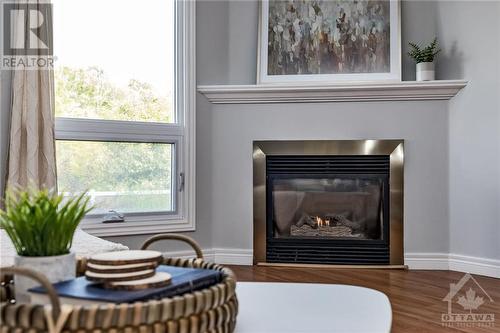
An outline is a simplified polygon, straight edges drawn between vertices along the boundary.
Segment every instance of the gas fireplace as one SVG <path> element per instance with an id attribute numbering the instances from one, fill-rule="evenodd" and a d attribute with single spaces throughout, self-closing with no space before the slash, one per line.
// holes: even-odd
<path id="1" fill-rule="evenodd" d="M 402 233 L 403 210 L 403 142 L 398 140 L 350 140 L 344 141 L 262 141 L 254 143 L 254 263 L 368 265 L 403 265 Z"/>

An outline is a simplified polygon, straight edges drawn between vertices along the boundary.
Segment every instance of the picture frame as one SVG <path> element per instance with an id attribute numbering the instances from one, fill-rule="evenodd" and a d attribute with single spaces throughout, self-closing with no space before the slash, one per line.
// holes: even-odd
<path id="1" fill-rule="evenodd" d="M 401 27 L 400 0 L 384 0 L 372 1 L 362 0 L 355 2 L 351 0 L 328 0 L 284 1 L 260 0 L 259 16 L 257 70 L 257 84 L 299 85 L 310 84 L 360 83 L 377 81 L 388 82 L 401 82 Z"/>

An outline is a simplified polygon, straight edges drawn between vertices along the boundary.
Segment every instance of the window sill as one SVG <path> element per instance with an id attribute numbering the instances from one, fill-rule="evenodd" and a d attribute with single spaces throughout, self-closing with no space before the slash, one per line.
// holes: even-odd
<path id="1" fill-rule="evenodd" d="M 445 100 L 449 100 L 469 83 L 464 80 L 437 80 L 420 82 L 412 81 L 347 83 L 329 84 L 277 85 L 272 84 L 264 85 L 198 85 L 198 92 L 204 95 L 212 104 L 251 104 L 274 103 L 294 103 L 339 102 L 386 101 Z"/>
<path id="2" fill-rule="evenodd" d="M 83 221 L 80 227 L 88 233 L 99 237 L 136 235 L 147 234 L 153 234 L 165 232 L 174 232 L 195 231 L 195 222 L 184 219 L 168 219 L 164 217 L 160 218 L 154 218 L 145 216 L 141 217 L 128 218 L 125 222 L 115 223 L 103 223 L 99 221 L 87 220 Z"/>

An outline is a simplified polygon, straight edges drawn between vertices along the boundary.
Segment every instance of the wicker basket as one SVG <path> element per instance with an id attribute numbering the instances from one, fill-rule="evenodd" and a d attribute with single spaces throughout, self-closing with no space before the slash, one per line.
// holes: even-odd
<path id="1" fill-rule="evenodd" d="M 235 292 L 236 282 L 233 272 L 229 269 L 216 264 L 207 262 L 202 259 L 202 253 L 198 245 L 191 239 L 181 235 L 168 234 L 156 236 L 150 239 L 143 245 L 142 249 L 146 248 L 155 241 L 167 239 L 173 239 L 185 241 L 192 245 L 197 254 L 198 259 L 164 258 L 162 263 L 166 265 L 197 268 L 214 269 L 223 272 L 223 281 L 212 287 L 170 298 L 133 303 L 87 306 L 61 305 L 58 297 L 48 280 L 40 273 L 25 268 L 13 267 L 2 269 L 2 284 L 0 290 L 1 312 L 1 327 L 0 332 L 48 332 L 52 333 L 65 332 L 114 332 L 139 333 L 158 332 L 173 333 L 232 332 L 235 326 L 238 307 L 237 298 Z M 12 301 L 14 288 L 11 281 L 14 274 L 21 274 L 35 279 L 47 289 L 52 306 L 48 306 L 29 304 L 16 304 Z M 82 276 L 86 266 L 86 259 L 79 259 L 77 267 L 77 274 Z"/>

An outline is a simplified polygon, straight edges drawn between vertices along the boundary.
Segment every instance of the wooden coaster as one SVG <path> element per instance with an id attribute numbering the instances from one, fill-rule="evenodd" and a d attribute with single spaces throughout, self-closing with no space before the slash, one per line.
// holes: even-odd
<path id="1" fill-rule="evenodd" d="M 109 265 L 118 266 L 131 264 L 144 263 L 157 263 L 161 260 L 162 256 L 161 252 L 148 250 L 128 250 L 126 251 L 120 251 L 108 252 L 95 255 L 89 258 L 88 262 L 93 264 L 104 265 Z"/>
<path id="2" fill-rule="evenodd" d="M 153 269 L 151 270 L 145 270 L 136 272 L 128 273 L 118 273 L 114 274 L 110 273 L 97 273 L 89 271 L 85 271 L 85 275 L 88 280 L 100 282 L 105 282 L 126 281 L 139 280 L 151 277 L 155 275 L 155 270 Z"/>
<path id="3" fill-rule="evenodd" d="M 88 263 L 85 270 L 97 273 L 128 273 L 147 270 L 154 269 L 158 266 L 159 262 L 153 262 L 151 263 L 143 263 L 123 265 L 103 265 Z"/>
<path id="4" fill-rule="evenodd" d="M 157 272 L 154 276 L 147 278 L 139 280 L 119 282 L 113 282 L 105 283 L 104 287 L 108 289 L 119 290 L 126 290 L 130 291 L 147 289 L 152 288 L 158 288 L 166 286 L 170 284 L 172 278 L 170 274 L 165 272 Z"/>

